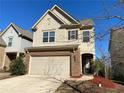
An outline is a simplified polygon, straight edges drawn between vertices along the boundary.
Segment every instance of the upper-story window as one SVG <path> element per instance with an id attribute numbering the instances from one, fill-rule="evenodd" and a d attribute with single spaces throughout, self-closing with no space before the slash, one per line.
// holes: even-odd
<path id="1" fill-rule="evenodd" d="M 90 40 L 90 35 L 89 31 L 84 31 L 83 34 L 83 42 L 89 42 Z"/>
<path id="2" fill-rule="evenodd" d="M 53 31 L 51 32 L 43 32 L 43 42 L 54 42 L 55 40 L 55 32 Z"/>
<path id="3" fill-rule="evenodd" d="M 13 37 L 9 37 L 8 40 L 8 47 L 11 47 L 12 45 Z"/>
<path id="4" fill-rule="evenodd" d="M 73 31 L 69 31 L 68 34 L 68 40 L 71 40 L 79 38 L 78 37 L 78 30 L 71 30 Z"/>

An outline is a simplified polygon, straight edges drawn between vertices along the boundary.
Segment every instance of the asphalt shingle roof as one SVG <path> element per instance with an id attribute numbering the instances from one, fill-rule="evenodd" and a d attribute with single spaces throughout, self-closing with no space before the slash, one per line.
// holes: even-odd
<path id="1" fill-rule="evenodd" d="M 28 38 L 33 40 L 33 33 L 27 31 L 23 29 L 12 23 L 12 24 L 16 30 L 24 36 Z"/>
<path id="2" fill-rule="evenodd" d="M 83 19 L 85 20 L 81 20 L 80 23 L 85 26 L 93 26 L 94 24 L 93 20 L 91 19 Z"/>

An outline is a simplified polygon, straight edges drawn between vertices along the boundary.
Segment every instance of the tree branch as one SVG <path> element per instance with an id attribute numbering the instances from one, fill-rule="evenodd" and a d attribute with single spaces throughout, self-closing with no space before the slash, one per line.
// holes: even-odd
<path id="1" fill-rule="evenodd" d="M 124 21 L 124 17 L 119 16 L 115 15 L 113 16 L 111 16 L 99 17 L 96 19 L 106 19 L 106 20 L 115 18 L 120 20 Z"/>

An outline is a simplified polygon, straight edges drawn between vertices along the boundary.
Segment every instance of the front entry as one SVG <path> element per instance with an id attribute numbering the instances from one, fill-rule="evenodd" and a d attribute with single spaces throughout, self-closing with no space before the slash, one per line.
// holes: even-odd
<path id="1" fill-rule="evenodd" d="M 9 70 L 9 66 L 11 62 L 17 58 L 17 56 L 22 56 L 25 54 L 23 53 L 19 53 L 19 55 L 16 53 L 18 52 L 12 52 L 14 53 L 9 52 L 11 53 L 7 52 L 5 58 L 4 68 L 2 69 L 7 70 Z"/>
<path id="2" fill-rule="evenodd" d="M 86 53 L 88 54 L 82 54 L 82 73 L 85 74 L 91 74 L 92 72 L 91 63 L 93 59 L 93 54 L 92 54 Z"/>
<path id="3" fill-rule="evenodd" d="M 12 60 L 16 59 L 16 57 L 17 53 L 6 53 L 5 61 L 4 68 L 2 69 L 6 70 L 4 71 L 9 70 L 9 66 L 12 61 Z"/>

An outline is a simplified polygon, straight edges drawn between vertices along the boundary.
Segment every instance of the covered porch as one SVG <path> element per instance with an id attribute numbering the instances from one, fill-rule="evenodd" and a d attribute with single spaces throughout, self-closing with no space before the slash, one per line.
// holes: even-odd
<path id="1" fill-rule="evenodd" d="M 9 66 L 11 62 L 17 58 L 17 57 L 25 55 L 23 54 L 25 53 L 15 52 L 5 52 L 4 58 L 3 61 L 3 70 L 8 71 L 9 70 Z"/>

